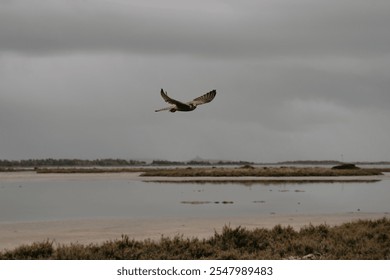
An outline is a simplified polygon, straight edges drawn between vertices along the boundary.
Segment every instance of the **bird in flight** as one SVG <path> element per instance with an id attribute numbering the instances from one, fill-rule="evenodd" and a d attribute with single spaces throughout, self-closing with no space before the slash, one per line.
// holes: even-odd
<path id="1" fill-rule="evenodd" d="M 211 102 L 214 98 L 216 95 L 216 90 L 213 90 L 189 102 L 185 103 L 178 101 L 169 97 L 166 92 L 165 93 L 163 89 L 161 89 L 161 95 L 164 100 L 165 101 L 170 104 L 172 104 L 172 106 L 167 107 L 160 109 L 154 111 L 157 112 L 161 112 L 159 111 L 169 110 L 170 112 L 183 111 L 191 111 L 195 110 L 198 105 L 200 105 Z"/>

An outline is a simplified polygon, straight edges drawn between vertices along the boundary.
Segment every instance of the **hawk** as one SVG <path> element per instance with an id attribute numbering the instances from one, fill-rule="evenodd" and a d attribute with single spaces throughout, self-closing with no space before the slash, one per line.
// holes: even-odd
<path id="1" fill-rule="evenodd" d="M 172 104 L 172 106 L 167 107 L 160 109 L 154 111 L 157 112 L 161 112 L 159 111 L 169 110 L 170 112 L 183 111 L 191 111 L 195 110 L 198 105 L 200 105 L 211 102 L 215 97 L 216 95 L 216 90 L 213 90 L 189 102 L 185 103 L 178 101 L 169 97 L 166 91 L 165 93 L 163 89 L 161 89 L 161 95 L 164 100 L 165 101 L 170 104 Z"/>

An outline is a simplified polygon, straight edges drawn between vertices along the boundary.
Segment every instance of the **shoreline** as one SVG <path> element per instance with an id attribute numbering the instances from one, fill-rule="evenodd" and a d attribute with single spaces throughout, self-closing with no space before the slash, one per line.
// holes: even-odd
<path id="1" fill-rule="evenodd" d="M 139 240 L 151 239 L 156 241 L 162 237 L 168 237 L 181 236 L 191 238 L 195 237 L 201 239 L 213 236 L 215 231 L 221 232 L 225 225 L 229 226 L 233 228 L 240 226 L 248 229 L 261 228 L 272 228 L 277 225 L 286 226 L 290 226 L 297 230 L 305 226 L 325 224 L 332 226 L 361 219 L 373 219 L 390 218 L 390 213 L 358 213 L 347 213 L 312 215 L 288 215 L 281 214 L 252 216 L 248 217 L 210 218 L 178 218 L 148 219 L 104 218 L 48 221 L 13 222 L 0 222 L 0 251 L 6 250 L 10 250 L 22 245 L 28 245 L 34 242 L 40 242 L 48 240 L 53 241 L 55 245 L 101 243 L 110 240 L 120 239 L 122 234 L 127 235 L 130 239 Z"/>
<path id="2" fill-rule="evenodd" d="M 205 182 L 225 182 L 229 181 L 234 182 L 256 182 L 279 181 L 294 181 L 298 182 L 303 181 L 335 182 L 354 181 L 367 181 L 390 180 L 390 173 L 386 172 L 382 175 L 350 176 L 283 176 L 279 177 L 241 176 L 233 176 L 209 177 L 205 176 L 193 177 L 179 177 L 157 176 L 139 176 L 144 172 L 132 172 L 110 173 L 37 173 L 33 171 L 27 171 L 25 172 L 0 172 L 0 182 L 46 181 L 50 181 L 55 180 L 59 181 L 88 180 L 131 180 L 147 182 L 168 182 L 196 182 L 200 181 Z"/>

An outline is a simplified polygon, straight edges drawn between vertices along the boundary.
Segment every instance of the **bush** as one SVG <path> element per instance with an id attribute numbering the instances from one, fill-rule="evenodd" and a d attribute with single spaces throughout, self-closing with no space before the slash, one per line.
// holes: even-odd
<path id="1" fill-rule="evenodd" d="M 360 168 L 353 164 L 340 164 L 342 165 L 333 166 L 332 169 L 341 170 L 355 170 L 360 169 Z"/>

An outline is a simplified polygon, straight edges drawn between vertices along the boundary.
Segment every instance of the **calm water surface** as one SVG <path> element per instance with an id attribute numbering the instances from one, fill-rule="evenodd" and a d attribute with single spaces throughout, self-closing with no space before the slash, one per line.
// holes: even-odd
<path id="1" fill-rule="evenodd" d="M 330 183 L 301 183 L 255 184 L 248 186 L 239 183 L 219 184 L 207 183 L 203 184 L 183 183 L 148 183 L 137 181 L 113 180 L 106 181 L 68 181 L 58 182 L 54 181 L 32 182 L 0 182 L 0 222 L 73 219 L 86 218 L 135 218 L 210 217 L 247 216 L 261 214 L 325 214 L 355 212 L 368 212 L 381 213 L 390 212 L 390 179 L 376 182 Z"/>

